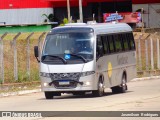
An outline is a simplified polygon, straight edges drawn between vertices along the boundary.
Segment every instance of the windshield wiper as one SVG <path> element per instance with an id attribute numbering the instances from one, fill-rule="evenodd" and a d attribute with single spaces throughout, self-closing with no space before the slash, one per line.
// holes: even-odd
<path id="1" fill-rule="evenodd" d="M 67 64 L 67 61 L 63 58 L 59 56 L 51 55 L 46 55 L 42 56 L 42 62 L 47 56 L 52 57 L 58 58 L 62 60 L 64 64 Z"/>
<path id="2" fill-rule="evenodd" d="M 69 55 L 79 57 L 77 58 L 81 58 L 86 64 L 86 62 L 89 61 L 82 56 L 77 54 L 74 54 L 70 53 Z"/>

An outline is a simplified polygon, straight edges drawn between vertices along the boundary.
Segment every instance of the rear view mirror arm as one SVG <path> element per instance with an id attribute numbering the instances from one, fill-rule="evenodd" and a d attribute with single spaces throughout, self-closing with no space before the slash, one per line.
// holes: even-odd
<path id="1" fill-rule="evenodd" d="M 39 61 L 38 57 L 36 57 L 37 62 L 40 63 L 40 59 Z"/>

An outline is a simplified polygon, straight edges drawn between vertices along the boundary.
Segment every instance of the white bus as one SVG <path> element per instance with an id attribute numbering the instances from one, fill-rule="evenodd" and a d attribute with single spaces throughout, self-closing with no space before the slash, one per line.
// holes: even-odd
<path id="1" fill-rule="evenodd" d="M 124 23 L 108 23 L 86 24 L 74 23 L 61 27 L 57 27 L 52 29 L 47 35 L 44 41 L 42 51 L 38 51 L 38 46 L 34 47 L 35 56 L 39 62 L 40 70 L 40 75 L 42 91 L 44 91 L 46 99 L 51 99 L 55 96 L 59 96 L 63 93 L 71 93 L 74 95 L 82 95 L 87 92 L 91 92 L 95 96 L 103 96 L 105 88 L 111 88 L 113 93 L 122 93 L 126 92 L 127 88 L 126 83 L 132 79 L 136 77 L 136 59 L 135 44 L 133 35 L 132 30 L 130 26 Z"/>

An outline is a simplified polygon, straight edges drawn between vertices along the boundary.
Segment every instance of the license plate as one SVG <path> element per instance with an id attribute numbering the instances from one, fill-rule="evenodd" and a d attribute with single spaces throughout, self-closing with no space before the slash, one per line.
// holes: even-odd
<path id="1" fill-rule="evenodd" d="M 65 81 L 61 82 L 59 82 L 59 85 L 69 85 L 71 83 L 68 81 L 63 82 Z"/>

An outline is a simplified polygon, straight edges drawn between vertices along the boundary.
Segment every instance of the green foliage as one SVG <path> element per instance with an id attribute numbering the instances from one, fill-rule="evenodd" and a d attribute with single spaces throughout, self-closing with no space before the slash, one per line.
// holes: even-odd
<path id="1" fill-rule="evenodd" d="M 52 22 L 54 21 L 54 15 L 53 14 L 49 14 L 48 17 L 49 21 Z"/>
<path id="2" fill-rule="evenodd" d="M 17 82 L 21 83 L 22 82 L 26 82 L 27 80 L 27 74 L 25 73 L 23 73 L 19 71 L 18 76 L 18 81 Z"/>
<path id="3" fill-rule="evenodd" d="M 47 18 L 43 21 L 45 22 L 49 21 L 50 22 L 54 22 L 54 15 L 52 14 L 46 15 L 48 14 L 43 14 L 41 15 L 46 17 Z"/>
<path id="4" fill-rule="evenodd" d="M 35 69 L 37 68 L 31 70 L 31 78 L 29 78 L 33 81 L 39 81 L 40 77 L 39 79 L 39 69 Z"/>
<path id="5" fill-rule="evenodd" d="M 63 21 L 64 24 L 67 24 L 68 23 L 68 19 L 66 18 L 64 18 Z"/>
<path id="6" fill-rule="evenodd" d="M 0 84 L 4 83 L 3 82 L 0 78 Z"/>
<path id="7" fill-rule="evenodd" d="M 67 18 L 64 18 L 63 21 L 64 22 L 59 25 L 62 26 L 63 26 L 69 22 Z"/>
<path id="8" fill-rule="evenodd" d="M 16 43 L 17 47 L 17 52 L 18 70 L 18 80 L 16 81 L 14 77 L 14 58 L 13 49 L 12 40 L 15 35 L 16 34 L 8 34 L 5 38 L 3 42 L 4 42 L 4 70 L 4 78 L 5 78 L 4 82 L 5 84 L 12 83 L 23 83 L 28 82 L 39 81 L 39 69 L 38 64 L 34 56 L 34 46 L 37 45 L 37 41 L 39 37 L 42 33 L 43 32 L 37 32 L 31 37 L 30 42 L 30 76 L 30 80 L 28 75 L 26 67 L 27 59 L 27 54 L 26 49 L 27 43 L 25 39 L 30 33 L 24 33 L 18 38 Z M 1 84 L 1 80 L 0 82 Z"/>
<path id="9" fill-rule="evenodd" d="M 62 24 L 61 22 L 60 26 L 64 26 L 64 25 L 69 23 L 68 19 L 66 18 L 64 18 Z M 72 20 L 71 23 L 75 23 L 76 22 Z"/>
<path id="10" fill-rule="evenodd" d="M 16 82 L 20 83 L 25 82 L 38 81 L 39 81 L 39 73 L 38 69 L 34 69 L 36 70 L 31 70 L 30 80 L 29 77 L 29 76 L 27 72 L 25 72 L 19 71 L 18 74 L 18 80 Z"/>

